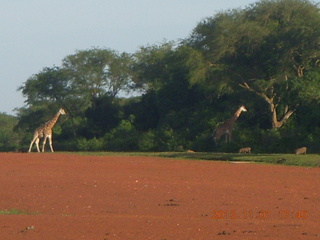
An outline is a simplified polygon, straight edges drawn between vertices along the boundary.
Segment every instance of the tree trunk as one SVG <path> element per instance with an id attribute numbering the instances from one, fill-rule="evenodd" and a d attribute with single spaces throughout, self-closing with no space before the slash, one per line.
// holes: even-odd
<path id="1" fill-rule="evenodd" d="M 270 103 L 268 102 L 270 106 L 270 109 L 272 117 L 271 120 L 272 124 L 272 128 L 281 128 L 294 112 L 294 110 L 289 110 L 287 105 L 285 111 L 281 119 L 279 121 L 277 117 L 277 113 L 276 106 L 275 107 L 274 103 Z"/>
<path id="2" fill-rule="evenodd" d="M 275 95 L 271 89 L 271 91 L 273 95 L 272 97 L 268 97 L 265 93 L 256 91 L 252 88 L 245 82 L 242 84 L 240 84 L 240 86 L 252 92 L 253 92 L 265 100 L 269 105 L 271 116 L 272 129 L 275 128 L 281 128 L 290 117 L 295 111 L 295 109 L 290 111 L 288 105 L 286 105 L 285 110 L 279 121 L 278 119 L 277 108 L 277 104 L 274 103 Z"/>

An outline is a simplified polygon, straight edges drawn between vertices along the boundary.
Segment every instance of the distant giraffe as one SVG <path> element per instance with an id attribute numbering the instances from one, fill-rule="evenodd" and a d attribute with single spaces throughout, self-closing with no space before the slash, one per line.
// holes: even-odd
<path id="1" fill-rule="evenodd" d="M 234 114 L 230 119 L 228 119 L 225 121 L 215 129 L 213 134 L 214 136 L 214 140 L 217 144 L 217 140 L 221 138 L 222 135 L 226 134 L 226 142 L 230 142 L 231 141 L 232 133 L 233 126 L 236 121 L 242 112 L 246 112 L 247 110 L 243 104 Z"/>
<path id="2" fill-rule="evenodd" d="M 31 152 L 32 147 L 34 143 L 36 143 L 37 151 L 40 152 L 39 146 L 40 138 L 44 138 L 43 142 L 42 151 L 43 153 L 47 139 L 49 139 L 49 143 L 51 151 L 51 152 L 55 152 L 53 151 L 52 142 L 52 129 L 53 127 L 56 123 L 60 115 L 60 114 L 64 115 L 66 114 L 64 110 L 64 109 L 61 108 L 58 112 L 52 119 L 48 121 L 44 124 L 39 127 L 34 131 L 34 135 L 30 145 L 28 153 L 29 152 Z"/>

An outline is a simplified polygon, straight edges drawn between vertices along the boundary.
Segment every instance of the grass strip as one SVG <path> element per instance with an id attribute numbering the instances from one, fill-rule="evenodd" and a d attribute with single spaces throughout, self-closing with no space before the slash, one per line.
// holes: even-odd
<path id="1" fill-rule="evenodd" d="M 0 215 L 37 215 L 41 213 L 36 212 L 38 213 L 25 212 L 27 211 L 16 209 L 10 209 L 8 210 L 0 210 Z"/>
<path id="2" fill-rule="evenodd" d="M 198 160 L 219 161 L 226 161 L 231 162 L 236 161 L 249 162 L 271 164 L 285 165 L 292 166 L 315 167 L 320 167 L 320 154 L 307 154 L 303 155 L 289 154 L 253 154 L 225 153 L 203 152 L 196 152 L 192 153 L 186 152 L 75 152 L 75 154 L 85 155 L 104 156 L 147 156 L 160 157 L 182 159 Z"/>

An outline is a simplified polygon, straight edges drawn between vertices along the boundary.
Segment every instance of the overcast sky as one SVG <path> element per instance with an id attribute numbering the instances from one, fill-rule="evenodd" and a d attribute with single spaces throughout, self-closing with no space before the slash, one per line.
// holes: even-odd
<path id="1" fill-rule="evenodd" d="M 70 54 L 74 54 L 76 50 L 85 50 L 93 47 L 108 48 L 121 52 L 134 53 L 142 46 L 161 44 L 164 40 L 173 41 L 187 38 L 198 23 L 205 18 L 212 16 L 219 11 L 247 6 L 257 1 L 251 0 L 119 0 L 0 0 L 0 103 L 0 112 L 15 114 L 12 109 L 24 106 L 24 97 L 17 90 L 29 77 L 39 72 L 45 67 L 60 66 L 63 58 Z"/>

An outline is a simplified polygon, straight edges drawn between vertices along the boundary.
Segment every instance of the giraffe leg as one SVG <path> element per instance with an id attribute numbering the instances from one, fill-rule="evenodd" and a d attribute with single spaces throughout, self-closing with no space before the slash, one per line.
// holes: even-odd
<path id="1" fill-rule="evenodd" d="M 49 136 L 49 143 L 51 151 L 52 152 L 54 152 L 52 144 L 52 136 Z"/>
<path id="2" fill-rule="evenodd" d="M 36 143 L 37 151 L 40 152 L 39 144 L 40 140 L 38 137 L 35 142 Z"/>
<path id="3" fill-rule="evenodd" d="M 47 140 L 47 136 L 45 136 L 43 142 L 42 148 L 42 152 L 44 152 L 45 148 L 45 145 Z"/>
<path id="4" fill-rule="evenodd" d="M 32 147 L 35 141 L 36 140 L 32 140 L 30 145 L 29 148 L 28 152 L 31 152 Z"/>
<path id="5" fill-rule="evenodd" d="M 31 152 L 32 146 L 34 142 L 33 139 L 30 144 L 28 152 Z"/>
<path id="6" fill-rule="evenodd" d="M 35 142 L 38 138 L 39 137 L 35 136 L 34 137 L 30 144 L 28 152 L 31 152 L 32 151 L 32 147 Z"/>

